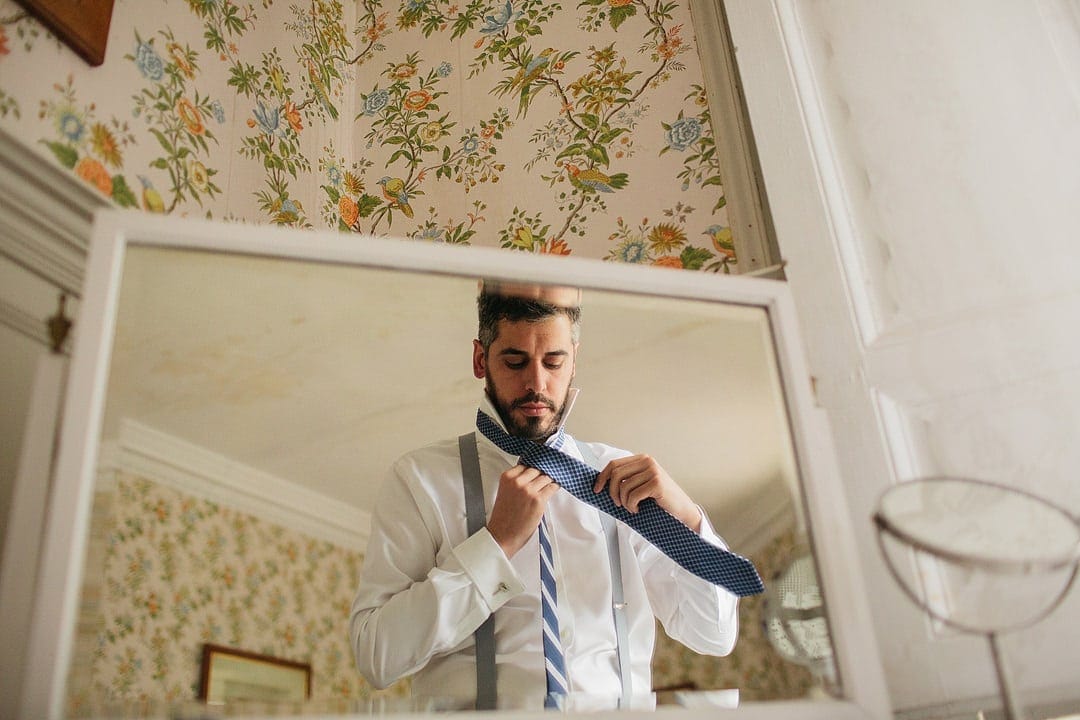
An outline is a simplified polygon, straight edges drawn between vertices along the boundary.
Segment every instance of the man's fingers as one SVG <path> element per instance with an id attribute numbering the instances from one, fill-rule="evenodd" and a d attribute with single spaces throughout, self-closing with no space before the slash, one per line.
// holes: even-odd
<path id="1" fill-rule="evenodd" d="M 611 466 L 610 464 L 597 474 L 597 477 L 593 487 L 593 492 L 597 493 L 601 492 L 608 482 L 611 473 L 610 470 Z"/>

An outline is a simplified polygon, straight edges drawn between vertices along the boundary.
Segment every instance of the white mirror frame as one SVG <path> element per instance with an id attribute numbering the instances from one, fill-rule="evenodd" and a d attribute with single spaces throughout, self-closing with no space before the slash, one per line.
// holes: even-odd
<path id="1" fill-rule="evenodd" d="M 536 256 L 489 248 L 438 245 L 413 241 L 347 236 L 330 231 L 299 231 L 270 227 L 154 216 L 135 212 L 108 210 L 97 214 L 91 247 L 46 522 L 18 718 L 62 718 L 82 576 L 105 394 L 123 265 L 129 244 L 214 251 L 425 272 L 577 286 L 592 289 L 740 304 L 763 308 L 768 313 L 819 572 L 843 693 L 842 699 L 758 703 L 723 712 L 739 719 L 836 720 L 889 717 L 888 699 L 849 518 L 825 418 L 813 401 L 808 368 L 804 364 L 794 306 L 783 282 L 624 265 L 588 259 Z M 720 710 L 682 709 L 650 712 L 678 712 L 682 720 L 699 720 Z M 622 711 L 620 717 L 647 716 L 639 711 Z"/>

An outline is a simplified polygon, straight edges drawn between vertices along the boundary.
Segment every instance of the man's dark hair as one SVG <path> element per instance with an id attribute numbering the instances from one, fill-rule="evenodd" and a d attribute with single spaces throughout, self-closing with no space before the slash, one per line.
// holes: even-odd
<path id="1" fill-rule="evenodd" d="M 483 289 L 477 299 L 479 322 L 478 339 L 486 354 L 498 335 L 498 325 L 501 320 L 514 321 L 539 322 L 563 313 L 570 321 L 572 341 L 576 344 L 579 340 L 581 310 L 579 306 L 563 306 L 536 299 L 512 295 L 505 295 Z"/>

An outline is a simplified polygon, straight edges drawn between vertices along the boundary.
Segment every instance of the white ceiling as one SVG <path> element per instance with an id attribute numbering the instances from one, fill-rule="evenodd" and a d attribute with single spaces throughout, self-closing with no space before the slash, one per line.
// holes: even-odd
<path id="1" fill-rule="evenodd" d="M 469 431 L 483 386 L 471 373 L 471 341 L 476 333 L 476 280 L 203 252 L 131 247 L 126 259 L 103 433 L 112 438 L 124 417 L 363 510 L 370 510 L 375 487 L 394 458 L 413 447 Z M 765 313 L 756 308 L 585 291 L 577 383 L 582 392 L 567 425 L 574 435 L 654 455 L 719 522 L 745 523 L 749 499 L 787 494 L 794 472 Z"/>

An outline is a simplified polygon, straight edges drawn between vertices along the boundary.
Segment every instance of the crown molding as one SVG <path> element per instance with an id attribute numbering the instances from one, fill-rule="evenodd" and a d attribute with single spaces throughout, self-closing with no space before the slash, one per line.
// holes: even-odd
<path id="1" fill-rule="evenodd" d="M 98 209 L 111 206 L 105 197 L 60 168 L 46 156 L 35 152 L 0 128 L 0 254 L 73 296 L 80 296 L 87 250 L 94 214 Z"/>
<path id="2" fill-rule="evenodd" d="M 98 479 L 108 481 L 110 470 L 131 473 L 187 494 L 214 502 L 354 551 L 362 552 L 366 546 L 370 524 L 370 513 L 211 451 L 133 420 L 125 419 L 115 440 L 103 443 L 99 458 Z"/>

